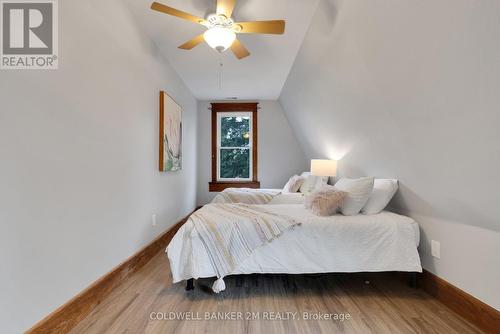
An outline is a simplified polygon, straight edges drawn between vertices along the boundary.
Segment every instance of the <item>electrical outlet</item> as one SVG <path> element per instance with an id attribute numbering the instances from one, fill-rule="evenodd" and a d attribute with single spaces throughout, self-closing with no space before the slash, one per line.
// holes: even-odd
<path id="1" fill-rule="evenodd" d="M 440 242 L 433 240 L 431 240 L 431 255 L 436 258 L 440 259 Z"/>
<path id="2" fill-rule="evenodd" d="M 156 214 L 152 214 L 151 221 L 152 221 L 152 225 L 153 227 L 157 226 Z"/>

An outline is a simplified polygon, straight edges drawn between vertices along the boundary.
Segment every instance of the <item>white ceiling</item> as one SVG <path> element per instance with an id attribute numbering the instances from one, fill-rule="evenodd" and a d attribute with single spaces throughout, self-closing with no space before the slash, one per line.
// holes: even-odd
<path id="1" fill-rule="evenodd" d="M 179 50 L 178 46 L 204 31 L 205 27 L 149 9 L 152 0 L 126 0 L 125 2 L 137 19 L 141 27 L 152 39 L 198 100 L 226 99 L 231 96 L 240 99 L 277 99 L 281 91 L 308 27 L 318 0 L 238 0 L 233 15 L 234 21 L 244 21 L 282 19 L 286 20 L 285 35 L 267 35 L 241 34 L 237 36 L 252 54 L 248 57 L 238 61 L 229 50 L 221 55 L 223 65 L 222 76 L 222 89 L 219 88 L 219 55 L 204 42 L 191 51 Z M 215 11 L 216 0 L 157 0 L 166 5 L 203 17 Z"/>

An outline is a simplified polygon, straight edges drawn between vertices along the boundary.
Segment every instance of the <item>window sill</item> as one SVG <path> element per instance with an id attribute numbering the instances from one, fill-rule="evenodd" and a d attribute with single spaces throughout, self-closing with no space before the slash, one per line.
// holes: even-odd
<path id="1" fill-rule="evenodd" d="M 260 182 L 258 181 L 253 181 L 233 182 L 221 181 L 219 182 L 209 182 L 209 192 L 218 192 L 222 191 L 227 188 L 253 188 L 257 189 L 260 188 Z"/>

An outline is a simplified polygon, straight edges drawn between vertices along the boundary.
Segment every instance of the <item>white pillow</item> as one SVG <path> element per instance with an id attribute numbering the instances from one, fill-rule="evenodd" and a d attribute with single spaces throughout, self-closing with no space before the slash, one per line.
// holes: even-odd
<path id="1" fill-rule="evenodd" d="M 376 214 L 382 211 L 388 204 L 398 189 L 398 180 L 392 179 L 375 179 L 373 191 L 368 201 L 365 206 L 361 210 L 363 214 L 367 215 L 371 215 Z"/>
<path id="2" fill-rule="evenodd" d="M 285 185 L 283 189 L 283 193 L 296 193 L 299 189 L 303 182 L 304 182 L 305 178 L 301 176 L 295 175 L 293 175 Z"/>
<path id="3" fill-rule="evenodd" d="M 309 172 L 304 172 L 300 175 L 305 178 L 305 179 L 301 186 L 299 190 L 299 192 L 308 194 L 309 193 L 318 189 L 327 184 L 329 178 L 327 175 L 326 177 L 314 176 Z"/>
<path id="4" fill-rule="evenodd" d="M 348 193 L 342 204 L 340 206 L 340 212 L 347 216 L 355 215 L 359 213 L 361 209 L 365 206 L 369 198 L 373 191 L 374 181 L 374 177 L 363 177 L 365 178 L 354 179 L 342 178 L 333 186 L 337 189 Z"/>

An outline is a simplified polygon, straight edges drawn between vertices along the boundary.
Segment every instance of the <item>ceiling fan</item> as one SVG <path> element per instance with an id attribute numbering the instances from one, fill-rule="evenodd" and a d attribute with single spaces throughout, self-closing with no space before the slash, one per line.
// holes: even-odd
<path id="1" fill-rule="evenodd" d="M 239 60 L 251 55 L 244 45 L 236 38 L 236 34 L 241 33 L 274 34 L 283 34 L 285 29 L 285 20 L 258 21 L 240 22 L 234 22 L 231 17 L 236 1 L 237 0 L 217 0 L 217 4 L 216 13 L 208 15 L 206 19 L 184 12 L 157 2 L 152 2 L 151 9 L 170 15 L 178 17 L 205 26 L 208 30 L 178 47 L 181 49 L 190 50 L 205 40 L 208 45 L 219 52 L 222 52 L 229 48 Z"/>

